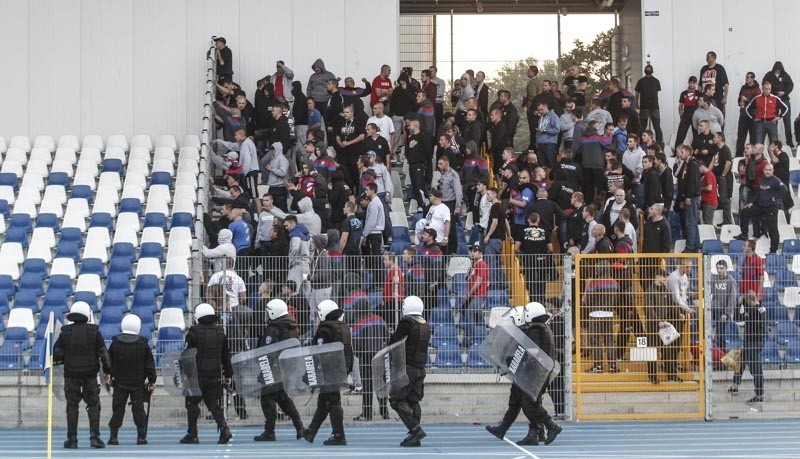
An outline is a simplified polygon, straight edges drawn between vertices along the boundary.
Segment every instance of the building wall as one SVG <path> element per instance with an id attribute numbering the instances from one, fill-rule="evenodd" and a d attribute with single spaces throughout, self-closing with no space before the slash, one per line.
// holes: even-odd
<path id="1" fill-rule="evenodd" d="M 642 42 L 642 68 L 648 60 L 654 65 L 655 75 L 661 80 L 662 90 L 660 98 L 662 126 L 666 140 L 678 129 L 677 100 L 680 92 L 686 88 L 688 77 L 692 75 L 698 76 L 700 68 L 704 65 L 706 51 L 715 50 L 719 63 L 725 67 L 730 83 L 725 129 L 729 144 L 735 143 L 739 112 L 736 97 L 748 71 L 755 72 L 759 81 L 772 67 L 775 60 L 781 60 L 790 75 L 800 76 L 800 51 L 790 38 L 795 18 L 800 17 L 800 2 L 789 0 L 763 0 L 756 3 L 745 0 L 707 0 L 699 3 L 682 0 L 641 0 Z"/>
<path id="2" fill-rule="evenodd" d="M 5 64 L 0 72 L 0 87 L 5 88 L 0 119 L 0 136 L 26 135 L 149 134 L 199 132 L 203 113 L 203 96 L 206 87 L 205 56 L 212 35 L 224 36 L 233 52 L 235 78 L 250 95 L 257 79 L 274 72 L 276 60 L 284 60 L 305 87 L 314 60 L 321 57 L 336 76 L 373 79 L 383 63 L 399 69 L 399 0 L 227 0 L 223 2 L 207 0 L 5 0 L 0 3 L 0 18 L 4 18 L 5 47 L 0 48 L 0 60 Z"/>

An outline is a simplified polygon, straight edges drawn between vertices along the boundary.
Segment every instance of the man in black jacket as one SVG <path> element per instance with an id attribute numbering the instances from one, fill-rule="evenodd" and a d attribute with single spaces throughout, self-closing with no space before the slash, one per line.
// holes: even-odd
<path id="1" fill-rule="evenodd" d="M 667 273 L 659 267 L 653 271 L 655 277 L 643 279 L 648 285 L 646 289 L 646 300 L 644 309 L 646 319 L 645 326 L 648 346 L 660 348 L 662 361 L 669 382 L 683 382 L 677 375 L 677 359 L 680 348 L 680 338 L 667 345 L 662 344 L 658 330 L 671 324 L 675 326 L 681 318 L 682 309 L 674 300 L 672 294 L 667 287 Z M 648 365 L 648 376 L 651 384 L 658 384 L 658 365 L 656 361 L 650 361 Z"/>
<path id="2" fill-rule="evenodd" d="M 421 132 L 420 122 L 417 114 L 410 114 L 406 117 L 408 120 L 408 134 L 406 156 L 408 162 L 411 181 L 412 198 L 416 199 L 418 206 L 422 207 L 427 204 L 424 198 L 428 188 L 425 179 L 425 166 L 427 162 L 431 160 L 433 153 L 433 143 L 431 137 Z"/>
<path id="3" fill-rule="evenodd" d="M 154 359 L 146 338 L 139 336 L 141 321 L 139 317 L 133 314 L 127 314 L 121 321 L 121 334 L 114 337 L 109 348 L 109 353 L 111 360 L 111 373 L 114 390 L 112 405 L 113 413 L 109 423 L 110 432 L 109 445 L 118 445 L 118 431 L 122 424 L 125 412 L 125 406 L 129 397 L 135 424 L 137 428 L 137 445 L 147 444 L 146 435 L 147 421 L 143 405 L 145 397 L 145 391 L 152 392 L 157 378 Z"/>
<path id="4" fill-rule="evenodd" d="M 766 219 L 767 228 L 770 240 L 770 253 L 776 253 L 780 242 L 777 219 L 777 213 L 787 188 L 781 180 L 774 176 L 774 168 L 773 164 L 768 164 L 763 168 L 764 175 L 759 184 L 759 188 L 753 193 L 748 194 L 748 204 L 741 210 L 740 221 L 741 234 L 735 238 L 746 241 L 751 219 L 760 219 L 763 215 Z M 753 237 L 759 237 L 756 233 Z"/>
<path id="5" fill-rule="evenodd" d="M 692 147 L 685 145 L 679 145 L 677 151 L 678 158 L 682 161 L 676 172 L 678 189 L 675 209 L 679 214 L 686 243 L 685 253 L 698 252 L 700 248 L 698 221 L 698 211 L 700 191 L 700 176 L 697 162 L 692 155 Z"/>
<path id="6" fill-rule="evenodd" d="M 81 300 L 72 305 L 66 318 L 73 323 L 63 326 L 61 333 L 54 346 L 53 357 L 55 364 L 64 363 L 64 389 L 66 401 L 67 429 L 67 438 L 64 443 L 64 448 L 73 449 L 78 447 L 77 433 L 78 415 L 78 406 L 81 400 L 85 402 L 90 424 L 90 445 L 95 448 L 104 448 L 106 444 L 101 440 L 99 427 L 101 410 L 97 380 L 98 371 L 102 368 L 104 374 L 103 381 L 108 384 L 111 378 L 111 368 L 104 340 L 96 325 L 87 323 L 92 313 L 89 305 Z"/>
<path id="7" fill-rule="evenodd" d="M 277 415 L 276 404 L 291 419 L 296 431 L 297 439 L 301 439 L 304 431 L 302 420 L 294 403 L 282 387 L 280 390 L 272 392 L 262 392 L 260 398 L 262 411 L 265 418 L 264 432 L 254 437 L 254 441 L 276 441 L 275 430 Z M 257 347 L 262 347 L 292 338 L 298 338 L 298 329 L 296 321 L 289 315 L 287 303 L 280 299 L 273 299 L 267 303 L 266 308 L 268 319 L 268 325 L 263 335 L 259 338 Z"/>
<path id="8" fill-rule="evenodd" d="M 420 425 L 421 419 L 421 412 L 420 403 L 424 394 L 425 367 L 428 357 L 428 349 L 432 332 L 431 327 L 423 317 L 424 306 L 422 300 L 415 296 L 410 296 L 404 299 L 402 308 L 403 316 L 399 322 L 397 329 L 390 337 L 390 343 L 395 343 L 405 338 L 406 360 L 406 372 L 409 378 L 409 383 L 391 395 L 390 400 L 391 406 L 398 414 L 408 430 L 408 434 L 400 445 L 405 446 L 420 446 L 420 442 L 427 435 Z"/>
<path id="9" fill-rule="evenodd" d="M 655 168 L 658 170 L 665 211 L 667 212 L 672 208 L 674 188 L 674 176 L 666 158 L 666 154 L 662 152 L 658 152 L 655 156 Z"/>
<path id="10" fill-rule="evenodd" d="M 200 413 L 199 403 L 203 401 L 215 420 L 220 432 L 218 444 L 226 444 L 233 437 L 218 401 L 222 398 L 222 383 L 220 379 L 221 369 L 224 376 L 224 384 L 229 386 L 233 372 L 227 338 L 223 329 L 216 324 L 217 318 L 214 308 L 210 304 L 202 303 L 195 308 L 195 317 L 198 323 L 190 328 L 185 338 L 187 348 L 197 348 L 196 361 L 199 386 L 202 396 L 186 396 L 185 401 L 188 424 L 187 433 L 179 442 L 183 444 L 199 444 L 197 433 L 197 423 Z"/>
<path id="11" fill-rule="evenodd" d="M 794 84 L 790 75 L 785 70 L 781 61 L 776 61 L 773 66 L 772 70 L 765 75 L 762 81 L 771 83 L 773 93 L 783 101 L 787 108 L 783 121 L 784 125 L 786 142 L 790 148 L 795 148 L 792 142 L 791 129 L 791 110 L 789 94 L 792 92 Z"/>
<path id="12" fill-rule="evenodd" d="M 318 345 L 337 342 L 343 343 L 346 369 L 348 373 L 352 372 L 353 362 L 353 353 L 352 340 L 349 326 L 344 322 L 340 320 L 344 313 L 333 300 L 324 300 L 318 306 L 318 313 L 321 321 L 313 338 L 313 342 Z M 316 433 L 330 413 L 332 431 L 332 435 L 322 443 L 326 445 L 347 445 L 343 421 L 343 411 L 340 391 L 319 393 L 317 407 L 311 422 L 303 433 L 303 438 L 310 443 L 313 443 Z"/>
<path id="13" fill-rule="evenodd" d="M 645 221 L 643 231 L 643 236 L 642 253 L 647 254 L 670 253 L 672 250 L 672 240 L 671 229 L 667 220 L 663 216 L 664 204 L 655 203 L 648 208 L 648 217 Z M 660 258 L 647 258 L 642 260 L 641 264 L 642 272 L 642 279 L 654 279 L 656 271 L 660 266 Z"/>
<path id="14" fill-rule="evenodd" d="M 764 401 L 763 375 L 761 357 L 764 340 L 765 325 L 767 320 L 766 309 L 760 302 L 754 292 L 748 291 L 743 294 L 740 300 L 740 307 L 734 312 L 732 320 L 736 322 L 744 322 L 742 361 L 739 371 L 734 375 L 733 384 L 727 391 L 733 395 L 738 395 L 738 387 L 741 382 L 742 376 L 745 366 L 748 366 L 753 377 L 756 395 L 745 403 L 750 404 L 760 403 Z"/>
<path id="15" fill-rule="evenodd" d="M 659 173 L 654 164 L 654 158 L 651 156 L 646 156 L 642 158 L 643 171 L 642 183 L 644 191 L 643 196 L 644 210 L 646 211 L 652 204 L 664 202 L 660 180 Z"/>

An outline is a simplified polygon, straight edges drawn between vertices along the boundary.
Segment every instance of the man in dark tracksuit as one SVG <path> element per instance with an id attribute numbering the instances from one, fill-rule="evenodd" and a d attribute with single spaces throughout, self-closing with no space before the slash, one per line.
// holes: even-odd
<path id="1" fill-rule="evenodd" d="M 198 323 L 190 328 L 185 338 L 187 348 L 197 348 L 196 361 L 199 387 L 203 395 L 185 397 L 185 406 L 187 411 L 188 425 L 187 434 L 179 442 L 183 444 L 195 444 L 199 443 L 197 435 L 197 423 L 200 412 L 199 403 L 203 401 L 215 420 L 220 432 L 218 444 L 226 444 L 233 437 L 224 417 L 223 411 L 219 404 L 222 394 L 223 387 L 220 378 L 221 369 L 224 376 L 226 385 L 229 385 L 233 372 L 227 338 L 222 327 L 216 325 L 217 318 L 213 306 L 203 302 L 195 308 L 195 317 Z"/>
<path id="2" fill-rule="evenodd" d="M 426 164 L 430 161 L 433 154 L 433 145 L 431 136 L 421 132 L 420 121 L 418 117 L 414 114 L 408 115 L 408 134 L 406 156 L 409 167 L 409 173 L 411 181 L 411 198 L 415 199 L 419 207 L 425 206 L 425 196 L 428 191 L 428 184 L 431 182 L 425 180 L 426 174 Z"/>
<path id="3" fill-rule="evenodd" d="M 339 342 L 343 343 L 346 369 L 349 374 L 352 370 L 353 362 L 353 351 L 351 334 L 348 325 L 339 318 L 343 317 L 344 311 L 340 309 L 336 303 L 330 300 L 324 300 L 318 306 L 318 313 L 321 321 L 313 338 L 314 343 L 318 345 Z M 322 392 L 318 397 L 317 407 L 311 422 L 303 433 L 304 439 L 312 444 L 319 429 L 330 413 L 333 434 L 322 443 L 326 445 L 347 445 L 346 438 L 344 433 L 343 410 L 341 403 L 341 393 L 336 390 L 332 392 Z"/>
<path id="4" fill-rule="evenodd" d="M 73 323 L 62 327 L 60 335 L 54 346 L 53 357 L 54 363 L 64 363 L 64 388 L 66 401 L 67 429 L 67 437 L 63 447 L 73 449 L 78 447 L 77 433 L 78 415 L 78 406 L 81 399 L 85 402 L 90 424 L 90 445 L 95 448 L 104 448 L 105 444 L 100 437 L 100 411 L 99 388 L 96 377 L 102 365 L 104 383 L 109 383 L 111 374 L 111 368 L 104 340 L 96 325 L 87 323 L 92 311 L 87 303 L 80 301 L 73 304 L 66 319 Z"/>
<path id="5" fill-rule="evenodd" d="M 662 363 L 669 382 L 682 382 L 677 375 L 677 359 L 680 348 L 680 338 L 668 345 L 663 344 L 659 335 L 660 328 L 668 323 L 675 326 L 681 318 L 681 308 L 674 300 L 672 295 L 667 286 L 667 274 L 662 268 L 653 268 L 653 277 L 647 278 L 648 286 L 645 298 L 646 300 L 644 309 L 646 320 L 645 326 L 648 346 L 657 347 L 660 351 Z M 648 361 L 648 376 L 651 384 L 658 384 L 658 361 Z"/>
<path id="6" fill-rule="evenodd" d="M 284 389 L 272 392 L 262 392 L 260 398 L 262 411 L 265 418 L 264 432 L 254 437 L 254 441 L 276 441 L 275 428 L 278 412 L 277 414 L 276 404 L 291 419 L 296 431 L 296 439 L 302 438 L 304 427 L 298 411 L 294 403 Z M 289 314 L 287 305 L 282 299 L 273 299 L 267 303 L 266 308 L 269 319 L 265 334 L 259 338 L 257 347 L 262 347 L 292 338 L 298 338 L 298 327 L 296 322 Z"/>
<path id="7" fill-rule="evenodd" d="M 700 195 L 700 175 L 697 162 L 692 155 L 692 148 L 686 145 L 679 145 L 677 151 L 678 158 L 682 161 L 675 174 L 677 178 L 677 198 L 675 202 L 675 210 L 679 214 L 686 243 L 685 252 L 698 252 L 700 248 L 698 221 L 698 210 Z"/>
<path id="8" fill-rule="evenodd" d="M 729 388 L 729 392 L 734 395 L 738 395 L 738 386 L 741 382 L 742 376 L 745 366 L 748 367 L 753 377 L 756 395 L 745 403 L 750 404 L 760 403 L 764 401 L 763 374 L 761 356 L 763 347 L 766 318 L 766 308 L 759 302 L 755 293 L 750 291 L 743 294 L 740 307 L 733 313 L 733 321 L 738 322 L 744 322 L 742 358 L 740 369 L 734 376 L 733 385 Z"/>
<path id="9" fill-rule="evenodd" d="M 776 253 L 780 242 L 777 219 L 780 204 L 787 189 L 784 183 L 774 175 L 774 165 L 768 164 L 763 169 L 764 175 L 754 193 L 748 193 L 749 203 L 741 211 L 740 224 L 741 234 L 735 238 L 743 240 L 747 238 L 751 218 L 756 221 L 764 215 L 770 240 L 770 253 Z M 753 237 L 759 237 L 756 233 Z"/>
<path id="10" fill-rule="evenodd" d="M 147 426 L 147 421 L 144 407 L 145 391 L 152 392 L 157 378 L 154 359 L 146 338 L 139 336 L 141 321 L 139 317 L 129 313 L 122 319 L 121 326 L 122 333 L 114 337 L 109 348 L 109 353 L 111 360 L 111 373 L 114 390 L 112 402 L 113 413 L 109 423 L 110 432 L 109 445 L 118 445 L 118 433 L 123 421 L 125 413 L 125 406 L 129 397 L 135 425 L 137 429 L 137 445 L 147 444 L 146 436 Z"/>
<path id="11" fill-rule="evenodd" d="M 423 302 L 418 296 L 408 296 L 403 303 L 403 318 L 399 321 L 397 329 L 390 338 L 390 343 L 395 343 L 405 338 L 406 358 L 406 372 L 409 378 L 409 383 L 401 389 L 391 395 L 390 400 L 391 406 L 398 414 L 409 432 L 405 439 L 401 442 L 400 446 L 420 446 L 422 440 L 426 435 L 420 424 L 421 418 L 420 402 L 424 395 L 425 364 L 428 358 L 428 349 L 432 332 L 430 326 L 423 317 Z"/>

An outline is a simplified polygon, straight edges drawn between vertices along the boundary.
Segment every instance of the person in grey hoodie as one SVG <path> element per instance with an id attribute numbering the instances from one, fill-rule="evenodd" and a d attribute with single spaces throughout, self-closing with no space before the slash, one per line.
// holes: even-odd
<path id="1" fill-rule="evenodd" d="M 283 153 L 283 145 L 279 142 L 274 142 L 272 146 L 273 153 L 265 155 L 261 162 L 264 164 L 264 170 L 267 175 L 266 182 L 269 187 L 269 193 L 273 197 L 275 205 L 285 212 L 288 212 L 288 203 L 287 205 L 288 192 L 285 181 L 289 173 L 289 162 Z"/>
<path id="2" fill-rule="evenodd" d="M 327 89 L 327 82 L 336 78 L 334 74 L 326 69 L 322 59 L 316 59 L 312 65 L 313 72 L 309 79 L 306 90 L 307 97 L 314 100 L 316 108 L 321 113 L 324 119 L 327 110 L 327 106 L 331 96 Z"/>
<path id="3" fill-rule="evenodd" d="M 725 322 L 726 318 L 731 318 L 738 305 L 738 300 L 737 285 L 735 279 L 727 272 L 728 266 L 727 260 L 719 259 L 715 265 L 715 273 L 710 276 L 709 284 L 711 289 L 712 296 L 711 307 L 713 323 L 716 329 L 716 336 L 715 341 L 724 348 L 724 338 Z"/>
<path id="4" fill-rule="evenodd" d="M 320 216 L 315 213 L 313 207 L 313 203 L 311 199 L 307 197 L 303 197 L 298 203 L 299 212 L 296 216 L 298 223 L 306 227 L 312 237 L 320 235 L 322 231 L 321 226 L 322 228 Z"/>
<path id="5" fill-rule="evenodd" d="M 204 246 L 202 252 L 202 256 L 209 259 L 211 263 L 212 272 L 220 272 L 225 268 L 225 259 L 232 259 L 235 263 L 236 257 L 236 249 L 232 242 L 232 232 L 228 229 L 224 228 L 219 231 L 218 238 L 218 243 L 217 247 L 210 249 Z"/>
<path id="6" fill-rule="evenodd" d="M 320 302 L 331 298 L 332 288 L 333 272 L 330 255 L 327 249 L 328 243 L 327 235 L 314 235 L 311 240 L 310 248 L 312 252 L 312 259 L 308 280 L 310 284 L 310 293 L 308 297 L 308 301 L 310 312 L 309 331 L 307 332 L 312 333 L 318 323 L 317 308 Z"/>
<path id="7" fill-rule="evenodd" d="M 305 288 L 304 278 L 310 273 L 310 235 L 308 229 L 303 225 L 298 223 L 297 217 L 293 215 L 287 215 L 284 221 L 284 227 L 289 234 L 288 274 L 287 279 L 295 282 L 299 286 L 301 291 L 305 290 L 303 296 L 307 297 L 308 292 Z"/>

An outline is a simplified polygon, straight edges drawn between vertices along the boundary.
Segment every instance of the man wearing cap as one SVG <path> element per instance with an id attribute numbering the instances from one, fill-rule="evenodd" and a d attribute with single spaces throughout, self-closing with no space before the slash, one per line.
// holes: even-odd
<path id="1" fill-rule="evenodd" d="M 391 178 L 391 173 L 387 167 L 378 160 L 378 154 L 374 150 L 369 150 L 366 154 L 367 164 L 368 168 L 374 173 L 375 179 L 375 183 L 378 188 L 378 196 L 384 208 L 384 212 L 385 222 L 383 234 L 384 240 L 386 244 L 390 243 L 392 235 L 392 226 L 390 218 L 390 205 L 394 190 L 394 185 Z"/>
<path id="2" fill-rule="evenodd" d="M 386 157 L 385 162 L 389 168 L 391 161 L 391 152 L 394 148 L 397 132 L 396 134 L 394 123 L 391 117 L 385 115 L 384 111 L 385 107 L 383 102 L 377 102 L 372 105 L 373 115 L 367 120 L 367 124 L 374 124 L 380 137 L 386 140 L 389 150 L 384 152 Z M 367 145 L 366 149 L 368 150 L 372 149 Z"/>
<path id="3" fill-rule="evenodd" d="M 489 278 L 488 267 L 480 250 L 480 244 L 476 243 L 469 248 L 469 256 L 472 262 L 472 266 L 467 275 L 468 289 L 464 299 L 461 320 L 464 331 L 464 346 L 467 347 L 481 342 L 485 334 L 485 324 L 483 316 L 483 311 L 486 305 L 488 294 Z"/>
<path id="4" fill-rule="evenodd" d="M 61 328 L 61 332 L 54 346 L 53 355 L 54 364 L 64 364 L 64 389 L 66 401 L 67 429 L 67 439 L 64 443 L 64 448 L 73 449 L 78 447 L 77 433 L 78 415 L 78 406 L 81 400 L 85 402 L 90 424 L 90 446 L 96 448 L 104 448 L 105 444 L 100 437 L 100 413 L 99 386 L 96 379 L 98 372 L 102 366 L 104 383 L 109 384 L 111 377 L 111 368 L 108 354 L 103 337 L 95 324 L 88 323 L 92 315 L 90 307 L 86 302 L 78 301 L 72 305 L 66 317 L 70 323 Z"/>
<path id="5" fill-rule="evenodd" d="M 373 122 L 369 122 L 366 126 L 366 137 L 364 143 L 364 148 L 368 155 L 371 151 L 384 162 L 388 165 L 390 164 L 391 156 L 391 150 L 388 142 L 382 135 L 379 127 Z"/>
<path id="6" fill-rule="evenodd" d="M 112 404 L 113 413 L 109 423 L 110 432 L 109 445 L 118 445 L 118 431 L 122 424 L 125 412 L 125 405 L 129 398 L 135 425 L 137 429 L 137 445 L 147 444 L 146 436 L 147 426 L 147 421 L 144 407 L 145 391 L 152 392 L 157 378 L 154 359 L 147 338 L 140 336 L 141 321 L 139 317 L 133 314 L 127 314 L 121 321 L 121 333 L 114 337 L 108 351 L 111 359 L 111 367 L 112 385 L 114 389 Z"/>
<path id="7" fill-rule="evenodd" d="M 218 81 L 221 82 L 232 79 L 234 73 L 232 67 L 232 50 L 226 46 L 226 39 L 223 37 L 216 37 L 214 40 L 216 66 L 216 70 Z"/>

